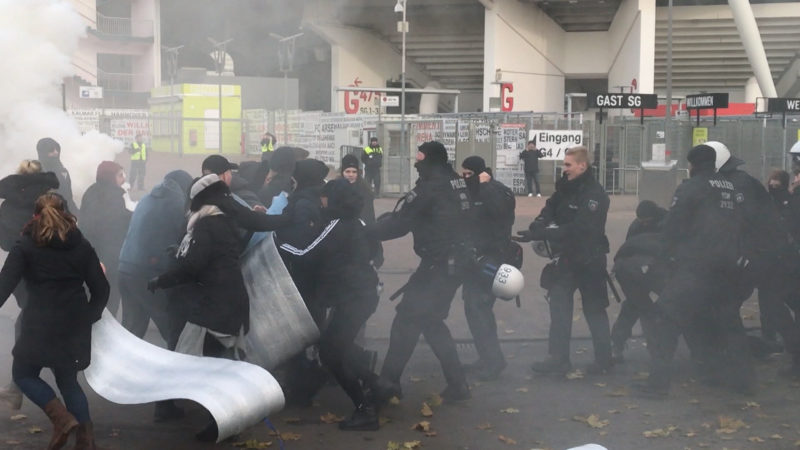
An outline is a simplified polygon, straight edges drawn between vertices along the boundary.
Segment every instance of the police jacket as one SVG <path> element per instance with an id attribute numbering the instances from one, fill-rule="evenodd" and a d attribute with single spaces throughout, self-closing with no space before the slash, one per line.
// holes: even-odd
<path id="1" fill-rule="evenodd" d="M 691 178 L 685 181 L 676 189 L 671 207 L 665 219 L 663 230 L 666 256 L 679 263 L 696 263 L 708 268 L 718 268 L 729 269 L 737 264 L 737 260 L 741 257 L 740 242 L 742 229 L 741 204 L 744 200 L 744 195 L 736 190 L 734 184 L 719 173 L 714 173 L 713 161 L 709 167 L 698 167 L 693 170 Z"/>
<path id="2" fill-rule="evenodd" d="M 515 198 L 513 192 L 501 182 L 492 179 L 485 183 L 480 183 L 477 190 L 477 194 L 471 197 L 472 203 L 471 213 L 472 217 L 471 232 L 472 240 L 479 255 L 500 254 L 506 249 L 510 240 L 512 228 L 515 218 Z"/>
<path id="3" fill-rule="evenodd" d="M 383 241 L 402 237 L 410 231 L 413 235 L 415 253 L 423 259 L 435 263 L 446 263 L 449 258 L 462 249 L 470 246 L 468 231 L 469 212 L 471 207 L 465 181 L 448 165 L 431 167 L 429 173 L 419 178 L 415 187 L 400 202 L 395 212 L 366 229 L 368 237 Z"/>
<path id="4" fill-rule="evenodd" d="M 548 200 L 539 215 L 530 226 L 531 232 L 535 234 L 542 233 L 540 229 L 554 223 L 558 228 L 545 228 L 543 236 L 546 240 L 556 242 L 562 250 L 562 259 L 568 262 L 580 264 L 589 262 L 609 252 L 609 243 L 605 233 L 605 227 L 610 201 L 602 186 L 595 179 L 590 168 L 572 181 L 563 176 L 556 184 L 556 191 Z"/>

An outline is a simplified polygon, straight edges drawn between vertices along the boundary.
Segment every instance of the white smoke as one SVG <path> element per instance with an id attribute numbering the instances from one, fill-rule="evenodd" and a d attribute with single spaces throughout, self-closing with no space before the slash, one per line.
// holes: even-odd
<path id="1" fill-rule="evenodd" d="M 35 145 L 40 138 L 51 137 L 61 144 L 61 159 L 73 179 L 73 192 L 76 202 L 80 202 L 82 192 L 95 181 L 96 166 L 103 160 L 114 160 L 114 155 L 122 150 L 122 143 L 95 131 L 81 135 L 76 122 L 61 109 L 61 86 L 63 79 L 73 74 L 71 59 L 86 28 L 80 17 L 67 0 L 0 0 L 0 53 L 3 63 L 0 72 L 0 177 L 15 172 L 22 159 L 37 159 Z"/>

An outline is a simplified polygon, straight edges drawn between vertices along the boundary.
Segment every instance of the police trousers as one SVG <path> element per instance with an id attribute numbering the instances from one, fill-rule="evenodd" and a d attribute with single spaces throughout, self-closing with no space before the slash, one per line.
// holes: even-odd
<path id="1" fill-rule="evenodd" d="M 606 268 L 605 255 L 585 264 L 567 264 L 562 260 L 558 265 L 553 287 L 548 291 L 550 305 L 549 355 L 555 359 L 568 361 L 570 357 L 570 345 L 573 316 L 575 290 L 580 291 L 584 315 L 590 330 L 593 342 L 595 362 L 604 366 L 611 365 L 611 342 L 608 316 L 606 310 L 609 303 L 606 282 Z"/>
<path id="2" fill-rule="evenodd" d="M 647 320 L 646 315 L 650 313 L 653 303 L 650 297 L 650 292 L 659 293 L 663 288 L 665 275 L 662 269 L 654 263 L 654 257 L 641 255 L 621 258 L 615 262 L 614 269 L 615 277 L 625 297 L 611 331 L 611 339 L 616 348 L 623 348 L 625 343 L 632 336 L 632 328 L 639 319 Z"/>
<path id="3" fill-rule="evenodd" d="M 421 334 L 440 362 L 446 380 L 449 385 L 459 386 L 465 383 L 465 376 L 458 355 L 455 343 L 449 330 L 445 323 L 455 293 L 462 282 L 462 276 L 458 274 L 449 274 L 447 264 L 434 264 L 423 260 L 409 280 L 403 291 L 403 298 L 396 308 L 396 315 L 392 323 L 389 348 L 381 371 L 381 377 L 392 382 L 399 384 L 404 369 L 411 357 Z"/>
<path id="4" fill-rule="evenodd" d="M 491 292 L 470 278 L 466 278 L 462 287 L 462 295 L 465 315 L 480 361 L 485 363 L 487 367 L 500 367 L 505 365 L 505 359 L 501 349 L 497 333 L 497 326 L 493 309 L 496 299 Z"/>

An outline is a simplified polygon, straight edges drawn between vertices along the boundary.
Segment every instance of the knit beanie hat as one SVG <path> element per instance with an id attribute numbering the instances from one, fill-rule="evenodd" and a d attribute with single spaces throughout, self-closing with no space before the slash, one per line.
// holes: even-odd
<path id="1" fill-rule="evenodd" d="M 351 154 L 347 154 L 342 158 L 340 170 L 340 173 L 343 173 L 345 169 L 350 168 L 360 169 L 360 163 L 358 159 L 355 155 Z"/>

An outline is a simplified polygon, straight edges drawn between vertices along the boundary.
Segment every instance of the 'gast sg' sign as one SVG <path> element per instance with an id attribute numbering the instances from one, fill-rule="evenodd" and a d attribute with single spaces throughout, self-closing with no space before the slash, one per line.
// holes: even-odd
<path id="1" fill-rule="evenodd" d="M 657 108 L 658 104 L 657 94 L 626 94 L 600 93 L 590 95 L 590 106 L 594 108 L 609 109 L 652 109 Z"/>

